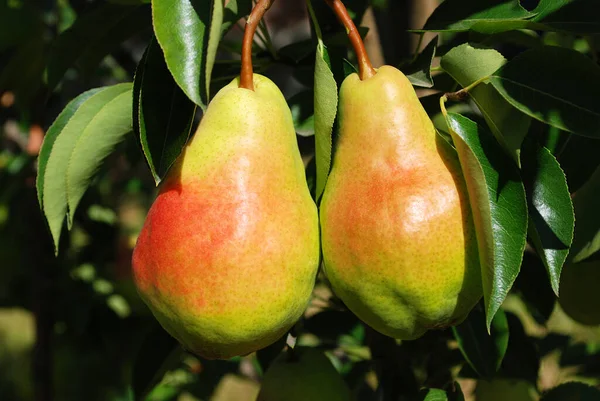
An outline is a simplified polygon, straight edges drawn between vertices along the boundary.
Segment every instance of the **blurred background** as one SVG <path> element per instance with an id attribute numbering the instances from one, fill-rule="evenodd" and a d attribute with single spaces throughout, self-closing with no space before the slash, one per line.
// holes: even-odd
<path id="1" fill-rule="evenodd" d="M 262 374 L 271 357 L 282 349 L 282 342 L 256 355 L 225 361 L 204 361 L 182 352 L 157 324 L 136 293 L 131 280 L 131 251 L 156 192 L 154 182 L 132 135 L 109 157 L 82 201 L 70 233 L 63 232 L 60 253 L 55 257 L 49 231 L 40 211 L 35 190 L 36 158 L 47 129 L 68 101 L 87 89 L 132 80 L 137 65 L 152 35 L 149 5 L 133 0 L 38 0 L 0 0 L 0 401 L 132 400 L 133 388 L 143 386 L 149 393 L 146 400 L 242 400 L 255 400 Z M 429 334 L 405 347 L 368 330 L 341 306 L 320 278 L 307 316 L 299 325 L 297 343 L 323 347 L 359 399 L 373 399 L 379 382 L 391 381 L 407 389 L 446 383 L 449 378 L 457 378 L 468 400 L 476 400 L 476 392 L 495 385 L 527 393 L 548 389 L 573 378 L 596 385 L 600 376 L 600 328 L 580 325 L 563 313 L 554 298 L 538 258 L 526 254 L 523 272 L 504 307 L 510 324 L 511 341 L 503 367 L 505 381 L 480 384 L 465 365 L 450 330 Z M 303 0 L 278 0 L 266 18 L 276 57 L 259 43 L 259 71 L 273 77 L 288 99 L 311 90 L 315 47 L 310 43 L 311 27 Z M 428 43 L 435 34 L 427 34 L 423 40 L 406 30 L 420 28 L 439 2 L 435 0 L 347 1 L 357 20 L 369 29 L 365 42 L 375 65 L 399 65 Z M 242 22 L 227 35 L 214 70 L 213 93 L 234 77 L 238 69 L 237 56 L 227 45 L 239 43 L 243 27 Z M 78 53 L 60 53 L 65 40 L 58 40 L 80 17 L 122 11 L 124 24 L 106 28 L 100 19 L 90 19 L 91 28 L 75 36 L 82 43 Z M 45 70 L 49 62 L 68 65 L 64 78 L 56 88 L 48 88 Z M 322 27 L 328 33 L 341 29 L 320 0 L 312 1 L 325 17 Z M 290 58 L 290 45 L 309 42 L 310 50 L 301 58 Z M 308 160 L 313 145 L 309 132 L 298 138 Z M 545 40 L 561 43 L 570 39 L 549 35 Z M 536 1 L 522 2 L 525 7 L 534 8 Z"/>

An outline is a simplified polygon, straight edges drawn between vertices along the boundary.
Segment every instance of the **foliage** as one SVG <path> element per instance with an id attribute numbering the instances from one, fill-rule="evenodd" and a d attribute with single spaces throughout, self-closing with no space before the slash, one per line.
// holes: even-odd
<path id="1" fill-rule="evenodd" d="M 69 400 L 194 400 L 253 399 L 268 366 L 283 349 L 287 338 L 255 354 L 226 361 L 205 361 L 185 352 L 159 327 L 134 290 L 130 268 L 131 251 L 158 185 L 188 141 L 212 95 L 239 74 L 242 21 L 252 8 L 251 0 L 113 0 L 37 2 L 0 0 L 0 303 L 0 367 L 15 366 L 8 376 L 0 377 L 0 400 L 52 399 Z M 323 349 L 359 400 L 471 400 L 478 380 L 508 379 L 533 385 L 544 400 L 565 399 L 569 396 L 597 399 L 600 328 L 577 325 L 558 305 L 561 271 L 576 262 L 597 260 L 600 254 L 597 187 L 600 168 L 600 24 L 593 0 L 445 0 L 421 27 L 410 27 L 398 18 L 398 1 L 346 0 L 357 24 L 371 5 L 379 25 L 359 28 L 362 37 L 379 27 L 383 54 L 392 61 L 404 36 L 420 38 L 420 50 L 393 61 L 419 89 L 422 102 L 440 134 L 458 152 L 475 216 L 485 297 L 465 322 L 450 330 L 432 331 L 416 341 L 397 342 L 379 334 L 356 319 L 330 291 L 325 277 L 319 276 L 311 306 L 286 341 Z M 253 54 L 254 71 L 272 76 L 287 95 L 305 162 L 307 180 L 317 203 L 327 180 L 337 137 L 337 95 L 342 80 L 355 70 L 356 62 L 345 33 L 323 0 L 311 0 L 309 16 L 301 2 L 278 0 L 259 31 Z M 36 354 L 30 328 L 22 325 L 35 320 Z M 23 360 L 35 358 L 33 371 Z M 561 376 L 548 372 L 560 368 Z"/>

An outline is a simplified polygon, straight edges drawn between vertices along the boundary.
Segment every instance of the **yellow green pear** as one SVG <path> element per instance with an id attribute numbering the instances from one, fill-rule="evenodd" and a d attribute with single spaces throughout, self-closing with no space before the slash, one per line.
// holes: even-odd
<path id="1" fill-rule="evenodd" d="M 391 337 L 408 340 L 417 338 L 430 329 L 442 328 L 460 323 L 482 296 L 480 269 L 476 237 L 466 186 L 456 154 L 438 135 L 408 79 L 398 69 L 384 65 L 371 77 L 361 81 L 357 74 L 348 75 L 340 88 L 339 119 L 339 136 L 334 153 L 332 169 L 325 188 L 320 208 L 323 259 L 325 271 L 334 291 L 359 318 L 376 330 Z"/>
<path id="2" fill-rule="evenodd" d="M 347 385 L 326 356 L 320 350 L 313 348 L 298 347 L 291 353 L 285 353 L 278 356 L 273 362 L 265 374 L 257 401 L 349 401 L 353 399 Z"/>
<path id="3" fill-rule="evenodd" d="M 134 280 L 141 296 L 163 327 L 187 349 L 205 358 L 224 359 L 253 352 L 273 343 L 291 328 L 306 308 L 313 288 L 319 261 L 319 234 L 317 210 L 306 183 L 304 167 L 297 144 L 291 113 L 282 94 L 275 84 L 262 75 L 254 75 L 254 91 L 239 87 L 239 78 L 220 90 L 210 104 L 193 138 L 161 184 L 159 193 L 148 214 L 133 253 Z"/>
<path id="4" fill-rule="evenodd" d="M 566 264 L 563 268 L 561 274 L 559 292 L 559 303 L 565 313 L 574 320 L 582 324 L 591 326 L 600 325 L 600 260 L 585 260 L 581 262 L 572 264 Z"/>

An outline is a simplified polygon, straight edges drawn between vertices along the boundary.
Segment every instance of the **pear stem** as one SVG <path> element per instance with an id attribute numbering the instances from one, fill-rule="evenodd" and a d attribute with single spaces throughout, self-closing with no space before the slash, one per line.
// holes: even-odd
<path id="1" fill-rule="evenodd" d="M 490 76 L 485 76 L 475 81 L 466 87 L 458 91 L 454 92 L 446 93 L 445 96 L 448 100 L 455 101 L 461 101 L 466 99 L 469 94 L 469 92 L 477 86 L 490 78 Z"/>
<path id="2" fill-rule="evenodd" d="M 365 80 L 375 75 L 376 72 L 369 58 L 363 41 L 352 19 L 349 15 L 347 10 L 341 0 L 325 0 L 328 5 L 332 8 L 338 19 L 344 26 L 346 28 L 347 34 L 357 56 L 359 69 L 359 76 L 361 80 Z"/>
<path id="3" fill-rule="evenodd" d="M 239 87 L 254 91 L 252 56 L 252 49 L 255 33 L 263 16 L 272 5 L 275 0 L 259 0 L 256 4 L 247 20 L 243 39 L 241 59 L 241 70 Z"/>

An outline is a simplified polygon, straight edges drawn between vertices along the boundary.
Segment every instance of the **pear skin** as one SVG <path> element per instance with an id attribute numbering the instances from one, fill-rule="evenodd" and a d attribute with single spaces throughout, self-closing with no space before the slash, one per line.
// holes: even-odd
<path id="1" fill-rule="evenodd" d="M 159 193 L 148 214 L 133 254 L 134 279 L 139 293 L 163 327 L 187 349 L 205 358 L 224 359 L 253 352 L 273 343 L 290 329 L 306 308 L 314 285 L 319 261 L 319 234 L 317 210 L 308 188 L 290 111 L 282 94 L 275 84 L 265 77 L 254 74 L 255 91 L 239 88 L 239 78 L 221 90 L 211 102 L 194 136 L 161 185 Z"/>
<path id="2" fill-rule="evenodd" d="M 456 153 L 437 133 L 408 79 L 397 69 L 385 65 L 373 77 L 361 81 L 356 73 L 347 77 L 340 90 L 339 118 L 339 136 L 333 160 L 332 170 L 325 187 L 320 209 L 321 213 L 322 247 L 325 271 L 334 291 L 359 318 L 376 330 L 391 337 L 408 340 L 418 338 L 430 329 L 441 328 L 461 323 L 482 296 L 481 278 L 477 244 L 467 190 Z"/>
<path id="3" fill-rule="evenodd" d="M 297 347 L 292 355 L 286 353 L 278 356 L 273 362 L 265 374 L 257 401 L 349 401 L 353 399 L 350 390 L 341 376 L 320 349 L 303 347 Z"/>

